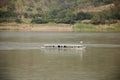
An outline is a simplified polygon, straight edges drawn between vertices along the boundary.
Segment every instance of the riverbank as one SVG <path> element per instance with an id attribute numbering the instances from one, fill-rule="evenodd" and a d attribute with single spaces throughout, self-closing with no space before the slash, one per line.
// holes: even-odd
<path id="1" fill-rule="evenodd" d="M 120 24 L 116 24 L 106 25 L 108 24 L 103 25 L 99 25 L 85 24 L 76 24 L 72 25 L 68 24 L 51 24 L 53 23 L 49 24 L 24 24 L 10 23 L 1 23 L 0 26 L 0 31 L 46 31 L 61 32 L 120 32 Z"/>
<path id="2" fill-rule="evenodd" d="M 59 31 L 62 32 L 63 31 L 68 32 L 73 31 L 72 26 L 68 24 L 18 24 L 14 23 L 10 23 L 8 24 L 1 24 L 0 27 L 0 31 L 57 31 L 55 32 Z"/>
<path id="3" fill-rule="evenodd" d="M 98 25 L 88 24 L 74 24 L 73 27 L 73 31 L 78 32 L 120 32 L 120 24 L 116 23 L 118 24 L 113 24 L 107 25 L 109 24 L 105 24 L 101 25 L 103 24 Z"/>

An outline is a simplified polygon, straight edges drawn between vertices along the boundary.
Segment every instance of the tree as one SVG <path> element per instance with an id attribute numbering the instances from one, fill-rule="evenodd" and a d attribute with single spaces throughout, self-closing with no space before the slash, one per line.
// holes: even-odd
<path id="1" fill-rule="evenodd" d="M 23 0 L 17 0 L 16 3 L 16 9 L 18 14 L 18 18 L 23 19 L 24 17 L 23 9 L 24 11 L 23 6 Z"/>
<path id="2" fill-rule="evenodd" d="M 31 23 L 35 23 L 40 24 L 48 23 L 48 21 L 42 18 L 33 18 L 31 22 Z"/>
<path id="3" fill-rule="evenodd" d="M 104 4 L 108 4 L 112 3 L 112 0 L 90 0 L 93 4 L 95 6 L 103 5 Z"/>
<path id="4" fill-rule="evenodd" d="M 105 20 L 106 20 L 104 13 L 95 13 L 92 19 L 91 18 L 91 23 L 96 25 L 99 24 L 105 24 Z"/>
<path id="5" fill-rule="evenodd" d="M 112 12 L 111 12 L 114 19 L 120 19 L 120 0 L 113 0 L 113 2 L 115 6 L 116 7 L 112 9 Z"/>
<path id="6" fill-rule="evenodd" d="M 0 3 L 0 8 L 4 6 L 8 3 L 9 3 L 10 0 L 1 0 Z"/>
<path id="7" fill-rule="evenodd" d="M 76 20 L 80 20 L 91 19 L 92 17 L 93 16 L 89 13 L 85 12 L 79 12 L 78 14 L 77 12 L 76 19 Z"/>
<path id="8" fill-rule="evenodd" d="M 116 8 L 120 8 L 120 0 L 113 0 L 113 4 L 114 3 Z"/>

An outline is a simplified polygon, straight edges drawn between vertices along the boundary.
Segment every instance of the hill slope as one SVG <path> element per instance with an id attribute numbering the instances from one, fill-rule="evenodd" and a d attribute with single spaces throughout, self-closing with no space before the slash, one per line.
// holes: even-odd
<path id="1" fill-rule="evenodd" d="M 1 7 L 0 11 L 6 11 L 4 10 L 8 11 L 9 9 L 13 9 L 11 10 L 17 12 L 15 13 L 24 14 L 24 13 L 31 14 L 39 14 L 37 13 L 41 14 L 45 14 L 49 12 L 55 11 L 55 9 L 58 13 L 58 11 L 62 11 L 66 9 L 68 10 L 69 9 L 73 11 L 75 11 L 75 10 L 91 6 L 94 6 L 99 3 L 99 5 L 103 5 L 106 3 L 103 1 L 111 1 L 109 0 L 104 0 L 98 1 L 100 0 L 96 1 L 98 0 L 1 0 L 0 3 L 0 9 Z"/>
<path id="2" fill-rule="evenodd" d="M 113 0 L 115 1 L 109 0 L 0 0 L 0 22 L 2 22 L 9 21 L 10 18 L 10 21 L 16 19 L 14 20 L 17 22 L 21 22 L 21 19 L 29 19 L 33 20 L 30 22 L 35 23 L 45 23 L 49 22 L 62 23 L 73 23 L 77 21 L 75 20 L 80 20 L 89 19 L 91 20 L 92 18 L 96 20 L 96 17 L 94 17 L 95 13 L 99 22 L 102 14 L 103 17 L 105 13 L 100 13 L 98 12 L 103 12 L 104 10 L 108 10 L 112 8 L 110 7 L 116 7 L 114 6 L 118 5 L 116 1 L 120 1 L 118 0 Z M 110 14 L 110 16 L 109 16 L 106 17 L 106 19 L 111 18 L 116 18 L 119 14 L 120 16 L 119 11 L 115 13 Z M 111 17 L 111 16 L 112 15 L 114 16 Z M 114 5 L 113 3 L 114 1 Z M 115 14 L 117 13 L 117 15 Z"/>

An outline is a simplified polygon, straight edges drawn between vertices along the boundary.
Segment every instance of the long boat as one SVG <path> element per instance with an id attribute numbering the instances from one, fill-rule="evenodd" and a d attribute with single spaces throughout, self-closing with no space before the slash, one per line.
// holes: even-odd
<path id="1" fill-rule="evenodd" d="M 47 48 L 85 48 L 85 46 L 78 44 L 44 44 L 44 47 Z"/>

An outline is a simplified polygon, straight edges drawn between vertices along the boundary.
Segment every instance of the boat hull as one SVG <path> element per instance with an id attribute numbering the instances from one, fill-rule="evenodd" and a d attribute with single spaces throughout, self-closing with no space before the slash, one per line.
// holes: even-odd
<path id="1" fill-rule="evenodd" d="M 86 48 L 82 45 L 74 44 L 44 44 L 44 47 L 47 48 L 79 48 L 77 49 L 82 48 Z"/>

